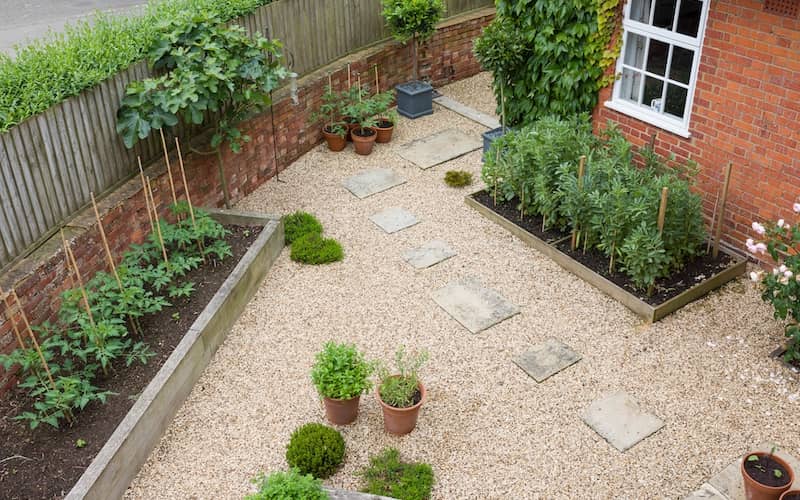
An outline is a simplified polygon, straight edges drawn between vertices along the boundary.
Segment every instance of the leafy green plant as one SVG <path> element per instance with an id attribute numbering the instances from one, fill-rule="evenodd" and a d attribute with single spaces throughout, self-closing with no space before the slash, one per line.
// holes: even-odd
<path id="1" fill-rule="evenodd" d="M 283 217 L 285 240 L 286 244 L 290 245 L 301 237 L 311 233 L 321 234 L 324 231 L 322 225 L 316 217 L 306 212 L 297 211 Z"/>
<path id="2" fill-rule="evenodd" d="M 387 404 L 396 408 L 406 408 L 415 405 L 414 398 L 419 389 L 419 380 L 418 373 L 420 369 L 427 361 L 429 356 L 426 351 L 411 354 L 407 354 L 404 346 L 400 346 L 395 354 L 395 370 L 394 374 L 384 365 L 379 365 L 378 371 L 379 385 L 379 394 L 382 401 Z"/>
<path id="3" fill-rule="evenodd" d="M 346 400 L 354 398 L 369 390 L 373 386 L 369 378 L 374 370 L 374 364 L 367 361 L 364 356 L 353 344 L 326 342 L 322 350 L 316 356 L 316 361 L 311 373 L 312 380 L 320 395 L 329 398 Z"/>
<path id="4" fill-rule="evenodd" d="M 302 236 L 292 243 L 290 256 L 292 260 L 300 263 L 318 265 L 340 261 L 344 258 L 344 253 L 340 243 L 334 239 L 324 238 L 318 233 L 310 233 Z"/>
<path id="5" fill-rule="evenodd" d="M 262 473 L 251 481 L 259 487 L 257 493 L 246 496 L 244 500 L 329 500 L 329 495 L 323 490 L 321 480 L 315 479 L 311 474 L 304 475 L 294 468 L 287 472 L 276 472 L 267 476 Z"/>
<path id="6" fill-rule="evenodd" d="M 342 119 L 343 118 L 346 94 L 335 92 L 331 86 L 326 85 L 322 97 L 322 103 L 319 110 L 312 113 L 309 118 L 309 122 L 313 124 L 322 124 L 324 130 L 340 137 L 345 137 L 348 129 Z"/>
<path id="7" fill-rule="evenodd" d="M 663 244 L 663 241 L 654 225 L 642 222 L 638 227 L 634 228 L 630 235 L 625 239 L 620 250 L 620 254 L 623 268 L 638 287 L 650 289 L 654 285 L 656 278 L 662 276 L 669 263 Z"/>
<path id="8" fill-rule="evenodd" d="M 459 188 L 471 185 L 473 181 L 473 177 L 472 173 L 464 171 L 447 171 L 445 174 L 444 180 L 447 185 L 451 187 Z"/>
<path id="9" fill-rule="evenodd" d="M 399 450 L 393 448 L 388 448 L 379 455 L 370 458 L 370 465 L 362 470 L 360 474 L 365 484 L 361 491 L 367 493 L 395 498 L 399 500 L 426 500 L 430 498 L 434 480 L 434 475 L 431 466 L 425 463 L 407 463 L 400 460 Z"/>
<path id="10" fill-rule="evenodd" d="M 300 427 L 293 432 L 287 447 L 286 456 L 287 461 L 291 467 L 296 467 L 301 474 L 310 474 L 314 477 L 320 479 L 326 478 L 333 474 L 343 460 L 345 449 L 344 439 L 338 431 L 325 425 L 314 423 L 309 423 Z"/>
<path id="11" fill-rule="evenodd" d="M 413 72 L 414 81 L 419 79 L 417 53 L 417 43 L 427 41 L 435 32 L 437 24 L 445 12 L 445 5 L 443 0 L 382 0 L 382 14 L 393 37 L 401 43 L 406 43 L 411 40 Z"/>

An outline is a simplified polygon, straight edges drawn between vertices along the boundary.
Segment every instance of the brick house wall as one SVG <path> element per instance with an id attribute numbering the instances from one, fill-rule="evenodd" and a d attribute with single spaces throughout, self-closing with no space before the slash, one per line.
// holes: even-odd
<path id="1" fill-rule="evenodd" d="M 293 105 L 286 92 L 276 92 L 273 109 L 275 130 L 273 150 L 273 119 L 268 112 L 251 120 L 243 127 L 252 139 L 238 155 L 224 149 L 224 161 L 232 202 L 240 200 L 322 141 L 321 131 L 315 126 L 308 126 L 308 116 L 319 107 L 329 74 L 336 89 L 346 87 L 348 63 L 353 75 L 369 75 L 368 81 L 374 81 L 373 66 L 378 65 L 383 90 L 411 79 L 412 69 L 408 48 L 390 40 L 347 57 L 301 78 L 298 83 L 299 105 Z M 60 302 L 59 296 L 69 285 L 60 237 L 57 235 L 0 277 L 0 285 L 6 290 L 14 287 L 32 324 L 55 320 Z M 445 21 L 419 53 L 420 76 L 437 86 L 478 74 L 482 70 L 472 52 L 472 43 L 494 16 L 494 9 L 484 9 Z M 131 243 L 141 243 L 149 231 L 149 223 L 138 175 L 99 202 L 99 209 L 112 252 L 118 260 Z M 89 208 L 66 225 L 65 232 L 82 274 L 86 277 L 107 267 L 93 212 Z M 188 149 L 184 144 L 185 165 L 193 204 L 221 207 L 223 203 L 215 155 L 186 154 Z M 154 197 L 162 216 L 166 216 L 171 199 L 165 164 L 161 162 L 148 167 L 146 174 L 154 178 Z M 17 345 L 11 323 L 3 313 L 0 317 L 0 353 L 10 353 Z M 0 366 L 0 395 L 5 394 L 15 381 L 12 373 L 5 373 Z M 176 178 L 176 189 L 181 197 L 184 187 Z M 173 153 L 172 164 L 178 165 Z"/>
<path id="2" fill-rule="evenodd" d="M 790 207 L 800 194 L 800 18 L 789 18 L 764 12 L 764 3 L 754 0 L 711 0 L 690 121 L 691 138 L 686 139 L 608 108 L 603 103 L 611 98 L 611 87 L 602 90 L 593 117 L 596 128 L 604 128 L 608 120 L 613 121 L 634 145 L 643 146 L 656 133 L 655 151 L 664 156 L 673 153 L 679 160 L 694 159 L 699 165 L 698 186 L 703 195 L 706 220 L 710 220 L 724 176 L 723 171 L 728 161 L 734 162 L 723 228 L 723 242 L 744 252 L 743 240 L 754 235 L 749 225 L 756 220 L 795 220 Z"/>

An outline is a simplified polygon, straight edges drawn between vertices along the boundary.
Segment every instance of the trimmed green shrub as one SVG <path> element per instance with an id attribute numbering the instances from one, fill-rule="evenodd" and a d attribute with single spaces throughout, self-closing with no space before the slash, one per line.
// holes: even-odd
<path id="1" fill-rule="evenodd" d="M 310 475 L 304 475 L 294 468 L 288 472 L 275 472 L 266 477 L 263 473 L 251 481 L 259 487 L 258 493 L 246 496 L 244 500 L 326 500 L 330 497 L 322 488 L 321 480 L 315 479 Z"/>
<path id="2" fill-rule="evenodd" d="M 434 480 L 434 475 L 431 466 L 425 463 L 407 463 L 400 461 L 399 450 L 392 448 L 388 448 L 380 455 L 370 458 L 370 465 L 362 470 L 360 474 L 366 484 L 361 491 L 367 493 L 386 496 L 400 500 L 429 500 Z"/>
<path id="3" fill-rule="evenodd" d="M 467 186 L 472 184 L 473 179 L 473 175 L 471 173 L 464 171 L 447 171 L 444 178 L 446 184 L 452 187 L 459 188 Z"/>
<path id="4" fill-rule="evenodd" d="M 318 233 L 309 233 L 299 238 L 292 243 L 290 256 L 292 260 L 298 262 L 316 265 L 336 262 L 342 260 L 344 255 L 341 245 L 335 239 L 324 238 Z"/>
<path id="5" fill-rule="evenodd" d="M 411 40 L 413 51 L 412 59 L 414 80 L 418 78 L 417 43 L 426 41 L 435 33 L 437 24 L 445 13 L 445 5 L 443 0 L 382 0 L 382 14 L 393 37 L 401 43 L 405 43 Z"/>
<path id="6" fill-rule="evenodd" d="M 337 430 L 318 423 L 310 423 L 300 427 L 293 432 L 287 447 L 286 456 L 287 461 L 291 467 L 296 467 L 302 474 L 310 474 L 316 478 L 323 479 L 332 475 L 344 459 L 345 445 L 343 437 Z"/>
<path id="7" fill-rule="evenodd" d="M 311 378 L 320 395 L 325 397 L 337 399 L 352 399 L 371 389 L 372 384 L 369 378 L 374 370 L 373 363 L 368 362 L 362 353 L 352 344 L 328 342 L 324 345 L 323 350 L 316 355 L 316 362 L 312 370 Z"/>
<path id="8" fill-rule="evenodd" d="M 324 228 L 316 217 L 306 212 L 297 211 L 283 217 L 285 237 L 285 241 L 287 245 L 291 245 L 294 241 L 303 236 L 310 233 L 322 234 Z"/>

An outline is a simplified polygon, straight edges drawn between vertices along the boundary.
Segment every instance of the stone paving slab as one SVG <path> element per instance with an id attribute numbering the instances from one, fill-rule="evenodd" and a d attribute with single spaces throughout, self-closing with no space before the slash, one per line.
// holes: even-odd
<path id="1" fill-rule="evenodd" d="M 495 291 L 484 287 L 474 278 L 465 278 L 451 282 L 433 293 L 433 299 L 443 309 L 473 334 L 481 332 L 519 313 L 518 307 L 509 302 Z"/>
<path id="2" fill-rule="evenodd" d="M 704 483 L 699 489 L 693 492 L 684 498 L 684 500 L 730 500 L 725 496 L 721 494 L 721 493 L 708 483 Z"/>
<path id="3" fill-rule="evenodd" d="M 394 500 L 393 498 L 365 493 L 363 493 L 324 487 L 324 490 L 328 493 L 330 500 Z"/>
<path id="4" fill-rule="evenodd" d="M 378 193 L 403 184 L 407 181 L 394 171 L 387 169 L 375 169 L 363 171 L 343 180 L 342 185 L 358 198 L 363 199 Z"/>
<path id="5" fill-rule="evenodd" d="M 424 269 L 430 267 L 458 254 L 443 240 L 433 240 L 424 244 L 420 247 L 408 250 L 403 255 L 404 260 L 413 266 L 418 269 Z"/>
<path id="6" fill-rule="evenodd" d="M 466 154 L 482 147 L 482 139 L 478 137 L 473 137 L 455 129 L 448 129 L 436 133 L 430 136 L 414 141 L 403 146 L 398 150 L 401 157 L 412 162 L 422 169 L 427 169 Z"/>
<path id="7" fill-rule="evenodd" d="M 393 233 L 412 226 L 420 222 L 411 212 L 399 207 L 391 207 L 370 216 L 369 219 L 379 227 L 389 234 Z"/>
<path id="8" fill-rule="evenodd" d="M 501 125 L 500 121 L 493 117 L 461 103 L 449 97 L 443 95 L 433 99 L 434 102 L 450 110 L 482 125 L 490 129 L 495 129 L 500 127 Z"/>
<path id="9" fill-rule="evenodd" d="M 513 358 L 513 362 L 526 372 L 530 376 L 539 383 L 570 366 L 580 360 L 581 356 L 572 350 L 569 346 L 555 339 L 549 339 L 546 341 L 534 346 L 529 350 L 522 354 Z"/>
<path id="10" fill-rule="evenodd" d="M 732 462 L 724 469 L 709 479 L 707 483 L 721 494 L 722 498 L 729 500 L 744 500 L 745 498 L 740 468 L 744 455 L 742 455 Z M 800 470 L 800 460 L 777 447 L 775 454 L 786 461 L 796 472 Z M 754 449 L 742 452 L 747 453 L 754 451 L 770 452 L 775 445 L 768 442 L 763 442 Z M 796 488 L 800 488 L 800 477 L 796 477 L 792 487 Z"/>
<path id="11" fill-rule="evenodd" d="M 663 421 L 656 416 L 642 410 L 634 399 L 622 390 L 606 395 L 592 402 L 582 415 L 583 421 L 621 452 L 628 450 L 642 440 L 660 430 L 664 425 Z"/>

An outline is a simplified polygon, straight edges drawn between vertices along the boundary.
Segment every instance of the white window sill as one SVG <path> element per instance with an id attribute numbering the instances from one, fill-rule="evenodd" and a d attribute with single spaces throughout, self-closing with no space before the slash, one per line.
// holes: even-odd
<path id="1" fill-rule="evenodd" d="M 651 112 L 638 106 L 617 100 L 618 101 L 604 101 L 605 108 L 606 107 L 657 127 L 684 138 L 690 138 L 691 134 L 686 126 L 671 120 L 661 115 Z"/>

